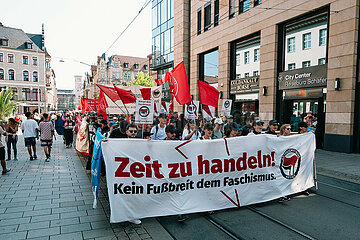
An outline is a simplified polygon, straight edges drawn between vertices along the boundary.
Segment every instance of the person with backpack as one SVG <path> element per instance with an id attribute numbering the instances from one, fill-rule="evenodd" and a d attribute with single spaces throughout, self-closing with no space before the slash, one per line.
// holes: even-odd
<path id="1" fill-rule="evenodd" d="M 165 131 L 167 119 L 167 117 L 165 113 L 160 113 L 159 116 L 159 124 L 155 125 L 151 130 L 151 134 L 152 132 L 153 134 L 151 137 L 152 140 L 162 140 L 166 138 L 167 137 Z"/>

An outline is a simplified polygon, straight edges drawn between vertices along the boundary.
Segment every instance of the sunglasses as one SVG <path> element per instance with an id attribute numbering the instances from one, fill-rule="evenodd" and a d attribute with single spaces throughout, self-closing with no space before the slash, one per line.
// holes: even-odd
<path id="1" fill-rule="evenodd" d="M 291 130 L 291 128 L 286 128 L 286 130 Z"/>
<path id="2" fill-rule="evenodd" d="M 130 133 L 137 133 L 137 130 L 129 130 Z"/>

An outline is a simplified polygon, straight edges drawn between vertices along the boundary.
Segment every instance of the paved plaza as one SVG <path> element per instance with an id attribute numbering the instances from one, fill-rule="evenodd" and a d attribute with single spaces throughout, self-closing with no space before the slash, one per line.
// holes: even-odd
<path id="1" fill-rule="evenodd" d="M 93 196 L 90 184 L 89 172 L 85 170 L 86 158 L 80 157 L 73 148 L 66 149 L 60 137 L 55 141 L 50 162 L 46 163 L 43 151 L 38 142 L 38 159 L 30 162 L 21 135 L 18 144 L 18 161 L 10 160 L 6 165 L 12 169 L 9 174 L 0 176 L 0 229 L 1 239 L 123 239 L 173 239 L 155 218 L 145 219 L 142 225 L 134 225 L 129 223 L 109 224 L 109 205 L 106 191 L 105 179 L 102 180 L 102 188 L 99 194 L 99 200 L 97 209 L 92 211 Z M 318 173 L 358 183 L 360 182 L 360 155 L 329 152 L 317 149 L 316 158 Z"/>

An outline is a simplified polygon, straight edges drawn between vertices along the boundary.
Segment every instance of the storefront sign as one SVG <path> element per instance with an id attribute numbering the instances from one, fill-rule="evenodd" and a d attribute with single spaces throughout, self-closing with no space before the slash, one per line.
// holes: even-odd
<path id="1" fill-rule="evenodd" d="M 279 73 L 278 78 L 279 90 L 294 89 L 302 88 L 319 87 L 327 87 L 327 64 L 323 64 L 325 65 L 321 65 L 305 68 L 292 70 Z"/>
<path id="2" fill-rule="evenodd" d="M 323 92 L 321 88 L 319 89 L 305 89 L 297 90 L 285 91 L 284 99 L 296 99 L 313 98 L 319 98 L 323 96 Z"/>
<path id="3" fill-rule="evenodd" d="M 254 76 L 256 77 L 244 78 L 232 80 L 230 82 L 230 94 L 242 93 L 249 92 L 257 92 L 259 89 L 259 76 Z"/>

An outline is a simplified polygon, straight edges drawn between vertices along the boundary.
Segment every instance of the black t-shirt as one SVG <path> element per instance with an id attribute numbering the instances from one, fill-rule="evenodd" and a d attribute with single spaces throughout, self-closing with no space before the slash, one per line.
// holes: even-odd
<path id="1" fill-rule="evenodd" d="M 109 138 L 127 138 L 127 135 L 125 133 L 121 133 L 120 129 L 118 128 L 117 128 L 113 130 L 110 135 Z"/>
<path id="2" fill-rule="evenodd" d="M 264 133 L 267 134 L 277 135 L 276 132 L 272 132 L 269 130 Z"/>

